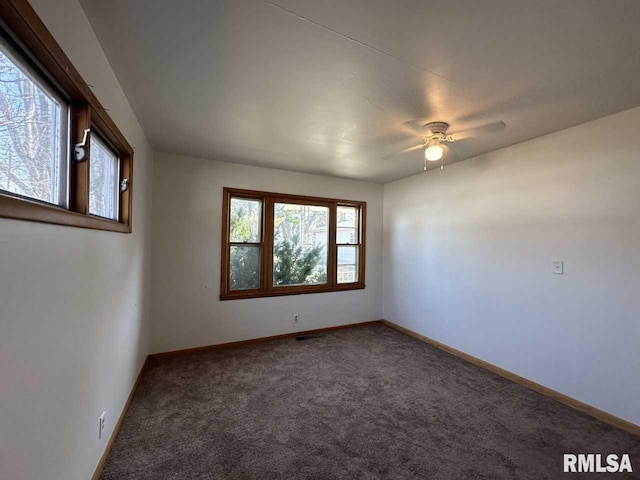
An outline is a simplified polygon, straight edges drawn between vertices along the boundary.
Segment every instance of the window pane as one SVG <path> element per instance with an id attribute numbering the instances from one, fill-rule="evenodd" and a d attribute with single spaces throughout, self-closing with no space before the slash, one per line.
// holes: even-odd
<path id="1" fill-rule="evenodd" d="M 337 280 L 338 283 L 352 283 L 358 281 L 358 270 L 357 266 L 358 262 L 358 247 L 352 246 L 338 246 L 338 257 Z"/>
<path id="2" fill-rule="evenodd" d="M 16 194 L 65 207 L 68 203 L 67 184 L 68 172 L 67 147 L 68 107 L 64 101 L 39 79 L 14 55 L 5 47 L 0 38 L 0 189 Z"/>
<path id="3" fill-rule="evenodd" d="M 260 247 L 256 245 L 244 245 L 240 246 L 230 246 L 230 275 L 229 282 L 230 290 L 235 290 L 254 289 L 260 287 Z"/>
<path id="4" fill-rule="evenodd" d="M 89 212 L 90 214 L 107 218 L 114 220 L 118 220 L 119 199 L 119 158 L 95 133 L 91 138 L 90 144 L 91 148 L 90 157 L 90 197 Z"/>
<path id="5" fill-rule="evenodd" d="M 230 204 L 230 242 L 246 243 L 258 243 L 261 241 L 260 234 L 261 228 L 262 202 L 259 200 L 253 200 L 237 198 L 232 198 Z"/>
<path id="6" fill-rule="evenodd" d="M 287 285 L 326 284 L 327 280 L 327 264 L 329 212 L 328 207 L 278 203 L 274 203 L 274 262 L 273 282 L 274 286 Z"/>
<path id="7" fill-rule="evenodd" d="M 339 244 L 355 244 L 359 243 L 358 238 L 358 209 L 354 207 L 337 206 L 337 220 L 336 243 Z"/>

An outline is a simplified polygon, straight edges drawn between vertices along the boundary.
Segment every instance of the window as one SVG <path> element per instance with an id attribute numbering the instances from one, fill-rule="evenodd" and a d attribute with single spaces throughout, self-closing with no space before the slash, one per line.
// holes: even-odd
<path id="1" fill-rule="evenodd" d="M 19 219 L 128 233 L 131 229 L 131 190 L 133 166 L 133 150 L 94 95 L 27 2 L 20 0 L 7 0 L 3 6 L 0 27 L 0 217 Z"/>
<path id="2" fill-rule="evenodd" d="M 229 238 L 230 270 L 229 274 L 230 290 L 252 290 L 260 288 L 262 236 L 262 201 L 253 199 L 232 198 L 230 202 L 230 221 Z"/>
<path id="3" fill-rule="evenodd" d="M 273 286 L 290 285 L 322 285 L 327 284 L 328 254 L 329 210 L 328 206 L 301 205 L 293 203 L 274 203 L 273 262 Z"/>
<path id="4" fill-rule="evenodd" d="M 69 110 L 68 102 L 31 68 L 19 59 L 14 50 L 4 41 L 0 41 L 0 189 L 13 194 L 64 207 L 68 205 L 68 138 Z"/>
<path id="5" fill-rule="evenodd" d="M 90 172 L 89 179 L 90 184 L 89 195 L 89 213 L 98 216 L 118 221 L 119 179 L 119 157 L 98 135 L 92 135 L 91 142 Z"/>
<path id="6" fill-rule="evenodd" d="M 359 209 L 355 207 L 347 206 L 337 206 L 337 213 L 336 241 L 337 245 L 337 267 L 338 271 L 337 280 L 338 284 L 347 283 L 358 282 L 358 267 L 360 243 L 360 231 L 359 224 L 360 220 Z"/>
<path id="7" fill-rule="evenodd" d="M 366 202 L 360 202 L 290 195 L 225 188 L 223 194 L 223 215 L 221 283 L 221 300 L 307 293 L 315 293 L 364 288 L 364 225 Z"/>

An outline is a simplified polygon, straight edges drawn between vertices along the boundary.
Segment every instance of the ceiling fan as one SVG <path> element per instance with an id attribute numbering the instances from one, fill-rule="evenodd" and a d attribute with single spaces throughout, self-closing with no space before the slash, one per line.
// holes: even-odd
<path id="1" fill-rule="evenodd" d="M 420 127 L 414 128 L 423 141 L 416 145 L 383 157 L 385 159 L 401 154 L 420 149 L 424 149 L 425 159 L 424 170 L 427 171 L 427 161 L 441 161 L 441 170 L 444 165 L 444 143 L 452 143 L 461 140 L 498 131 L 506 127 L 505 122 L 500 121 L 491 123 L 453 133 L 448 133 L 449 124 L 445 122 L 430 122 Z"/>

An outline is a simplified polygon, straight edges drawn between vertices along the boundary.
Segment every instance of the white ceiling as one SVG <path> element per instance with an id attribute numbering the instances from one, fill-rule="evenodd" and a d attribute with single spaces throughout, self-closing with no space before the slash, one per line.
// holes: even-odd
<path id="1" fill-rule="evenodd" d="M 458 142 L 447 155 L 447 162 L 457 161 L 640 105 L 640 0 L 449 0 L 440 2 L 420 0 L 226 0 L 80 0 L 148 138 L 156 150 L 241 163 L 374 181 L 383 183 L 422 171 L 421 150 L 382 160 L 385 155 L 414 144 L 419 138 L 412 136 L 405 122 L 447 121 L 455 131 L 503 119 L 508 128 L 487 136 Z"/>

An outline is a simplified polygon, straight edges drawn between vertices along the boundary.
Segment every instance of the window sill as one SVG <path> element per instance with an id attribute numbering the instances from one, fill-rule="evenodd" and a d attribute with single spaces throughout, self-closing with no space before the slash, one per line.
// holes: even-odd
<path id="1" fill-rule="evenodd" d="M 308 294 L 338 292 L 342 291 L 359 290 L 365 289 L 366 285 L 357 283 L 355 284 L 346 284 L 337 286 L 329 287 L 324 286 L 320 287 L 277 287 L 272 290 L 256 292 L 257 291 L 238 291 L 233 293 L 221 294 L 220 301 L 269 297 L 286 296 Z"/>
<path id="2" fill-rule="evenodd" d="M 110 220 L 70 211 L 57 206 L 44 204 L 39 202 L 0 194 L 0 217 L 21 220 L 91 229 L 124 233 L 131 233 L 131 226 L 127 224 L 117 222 Z"/>

